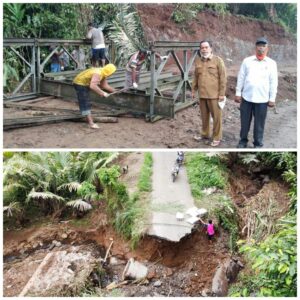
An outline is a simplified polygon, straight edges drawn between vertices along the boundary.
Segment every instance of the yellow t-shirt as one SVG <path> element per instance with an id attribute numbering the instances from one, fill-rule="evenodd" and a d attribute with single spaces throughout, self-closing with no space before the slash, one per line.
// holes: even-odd
<path id="1" fill-rule="evenodd" d="M 79 85 L 85 86 L 89 86 L 91 81 L 92 76 L 95 74 L 99 74 L 100 78 L 100 81 L 103 77 L 102 72 L 102 68 L 91 68 L 86 70 L 85 70 L 80 73 L 74 78 L 73 83 Z"/>

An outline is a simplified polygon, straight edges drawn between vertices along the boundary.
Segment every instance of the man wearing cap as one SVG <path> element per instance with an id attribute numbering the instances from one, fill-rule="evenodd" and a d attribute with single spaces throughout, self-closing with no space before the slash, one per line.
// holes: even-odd
<path id="1" fill-rule="evenodd" d="M 210 137 L 210 116 L 212 116 L 213 122 L 213 127 L 212 142 L 209 144 L 214 147 L 219 146 L 222 138 L 222 111 L 219 106 L 219 102 L 223 102 L 225 98 L 226 84 L 226 71 L 224 61 L 219 57 L 212 54 L 212 43 L 206 40 L 200 41 L 200 47 L 199 56 L 196 57 L 195 62 L 195 70 L 192 87 L 192 98 L 196 97 L 194 93 L 198 91 L 200 100 L 199 104 L 200 108 L 202 123 L 202 129 L 201 136 L 195 136 L 194 139 L 198 141 L 209 141 Z"/>
<path id="2" fill-rule="evenodd" d="M 106 92 L 116 92 L 115 89 L 110 86 L 107 81 L 107 78 L 113 74 L 116 70 L 116 66 L 112 64 L 108 64 L 102 68 L 91 68 L 83 71 L 77 75 L 73 81 L 74 86 L 77 94 L 79 105 L 80 110 L 82 115 L 86 116 L 88 124 L 89 124 L 90 128 L 96 129 L 100 127 L 92 121 L 94 120 L 91 115 L 91 105 L 89 95 L 89 89 L 90 89 L 99 95 L 106 98 L 110 95 Z"/>
<path id="3" fill-rule="evenodd" d="M 275 107 L 275 100 L 277 92 L 278 79 L 276 62 L 267 56 L 268 50 L 268 42 L 266 38 L 263 37 L 256 40 L 255 55 L 245 58 L 241 66 L 238 76 L 236 90 L 235 102 L 240 103 L 241 128 L 240 133 L 240 140 L 237 146 L 239 148 L 247 148 L 248 136 L 253 115 L 254 118 L 254 130 L 253 134 L 254 140 L 254 148 L 259 148 L 263 147 L 263 139 L 264 129 L 267 112 L 267 107 Z"/>

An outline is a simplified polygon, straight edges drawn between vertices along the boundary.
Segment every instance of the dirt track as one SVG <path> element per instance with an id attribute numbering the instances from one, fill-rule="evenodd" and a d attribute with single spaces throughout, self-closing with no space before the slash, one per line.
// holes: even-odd
<path id="1" fill-rule="evenodd" d="M 199 110 L 197 106 L 195 107 L 190 107 L 176 114 L 175 119 L 168 120 L 164 119 L 154 123 L 150 123 L 146 122 L 142 119 L 130 118 L 119 118 L 119 122 L 114 124 L 100 124 L 100 130 L 95 130 L 89 129 L 85 123 L 66 122 L 58 124 L 52 124 L 34 127 L 12 130 L 4 132 L 4 148 L 191 148 L 195 149 L 204 148 L 211 148 L 203 143 L 199 143 L 193 140 L 193 136 L 199 133 L 201 123 Z M 297 105 L 296 101 L 288 100 L 277 104 L 279 114 L 275 114 L 273 109 L 268 112 L 265 131 L 265 148 L 296 148 L 297 134 L 297 121 L 296 117 Z M 221 145 L 222 148 L 235 148 L 238 142 L 240 125 L 238 105 L 229 99 L 224 110 L 223 121 L 223 141 Z M 55 100 L 58 104 L 60 100 Z"/>

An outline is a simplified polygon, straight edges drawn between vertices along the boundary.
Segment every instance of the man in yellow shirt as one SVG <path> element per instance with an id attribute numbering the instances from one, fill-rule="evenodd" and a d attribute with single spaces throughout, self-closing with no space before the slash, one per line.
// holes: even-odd
<path id="1" fill-rule="evenodd" d="M 91 68 L 83 71 L 77 75 L 73 81 L 74 86 L 77 93 L 80 111 L 83 116 L 86 116 L 88 124 L 89 124 L 90 128 L 96 129 L 100 127 L 92 121 L 94 120 L 91 115 L 91 105 L 89 95 L 89 91 L 90 89 L 99 95 L 103 97 L 109 97 L 109 92 L 111 93 L 117 91 L 107 83 L 107 77 L 111 76 L 116 70 L 116 66 L 112 64 L 108 64 L 102 68 Z"/>
<path id="2" fill-rule="evenodd" d="M 192 98 L 196 97 L 194 92 L 198 91 L 200 100 L 200 109 L 202 121 L 202 132 L 200 137 L 194 137 L 197 141 L 202 140 L 208 140 L 210 137 L 210 115 L 212 116 L 213 122 L 213 130 L 211 146 L 215 147 L 219 145 L 222 138 L 222 111 L 218 103 L 224 101 L 226 88 L 226 71 L 224 63 L 220 57 L 213 55 L 212 50 L 211 42 L 206 40 L 200 41 L 200 55 L 195 60 L 195 72 L 192 87 Z"/>

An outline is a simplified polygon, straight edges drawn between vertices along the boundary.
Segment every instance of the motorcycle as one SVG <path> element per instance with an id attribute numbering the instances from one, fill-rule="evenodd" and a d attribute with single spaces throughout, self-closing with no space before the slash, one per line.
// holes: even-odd
<path id="1" fill-rule="evenodd" d="M 179 166 L 180 167 L 181 167 L 184 161 L 184 154 L 181 150 L 180 153 L 179 151 L 177 157 L 176 162 Z"/>
<path id="2" fill-rule="evenodd" d="M 179 173 L 180 166 L 177 164 L 176 163 L 173 169 L 171 174 L 172 178 L 172 180 L 174 183 Z"/>

